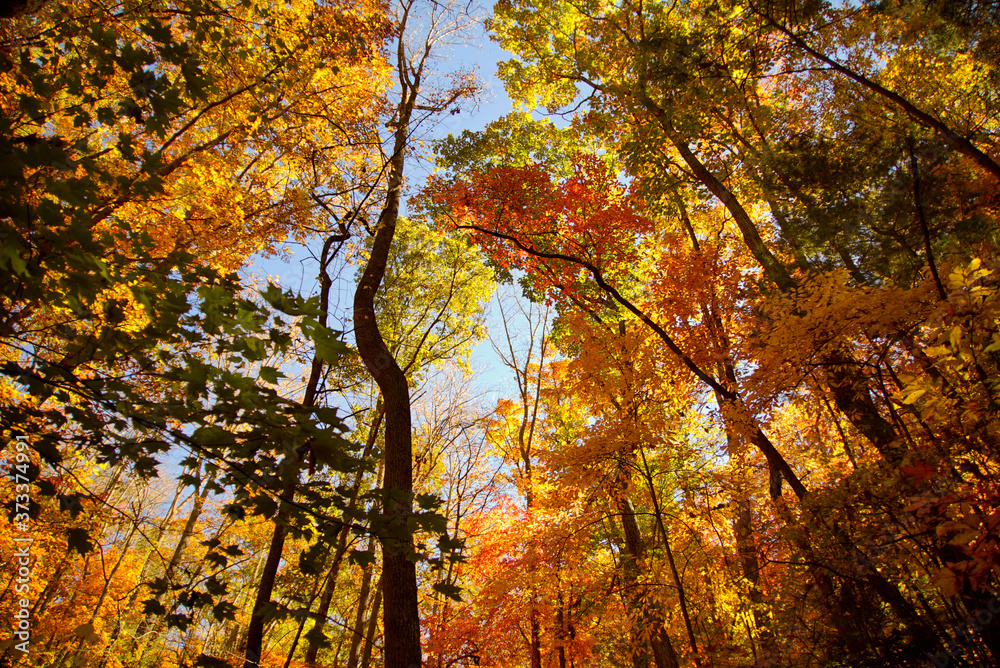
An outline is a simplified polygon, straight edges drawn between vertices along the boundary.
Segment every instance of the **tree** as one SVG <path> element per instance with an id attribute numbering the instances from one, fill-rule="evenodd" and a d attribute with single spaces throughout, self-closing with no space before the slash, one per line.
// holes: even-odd
<path id="1" fill-rule="evenodd" d="M 380 537 L 383 567 L 382 580 L 385 645 L 385 665 L 390 668 L 410 668 L 421 664 L 420 635 L 416 572 L 410 523 L 413 510 L 412 440 L 410 395 L 406 374 L 392 355 L 379 328 L 375 306 L 376 294 L 384 279 L 389 256 L 399 219 L 407 152 L 418 125 L 432 115 L 439 114 L 474 90 L 467 81 L 446 91 L 427 94 L 428 59 L 433 49 L 459 27 L 463 19 L 458 7 L 450 5 L 434 5 L 426 10 L 426 30 L 414 44 L 410 31 L 417 24 L 420 5 L 405 1 L 399 7 L 395 61 L 399 97 L 391 121 L 394 131 L 386 167 L 385 198 L 374 227 L 372 246 L 354 296 L 353 320 L 357 349 L 368 371 L 377 383 L 385 405 L 384 485 L 384 534 Z"/>
<path id="2" fill-rule="evenodd" d="M 204 478 L 185 477 L 205 491 L 237 490 L 229 515 L 272 514 L 290 472 L 280 463 L 305 443 L 319 463 L 344 472 L 359 466 L 337 410 L 288 399 L 274 388 L 281 371 L 263 362 L 287 352 L 296 338 L 283 317 L 297 317 L 300 331 L 316 340 L 327 363 L 347 348 L 322 326 L 315 302 L 269 290 L 270 305 L 246 298 L 237 276 L 229 273 L 259 249 L 273 250 L 287 235 L 304 236 L 325 211 L 296 173 L 310 171 L 328 186 L 342 185 L 371 164 L 371 151 L 359 150 L 379 102 L 385 66 L 376 47 L 389 29 L 379 6 L 213 5 L 159 3 L 111 8 L 88 4 L 41 3 L 6 23 L 2 151 L 5 155 L 2 264 L 9 270 L 3 284 L 4 428 L 7 436 L 25 435 L 40 459 L 60 469 L 69 453 L 80 447 L 144 480 L 150 478 L 170 448 L 188 449 L 187 467 L 205 461 Z M 218 577 L 232 555 L 217 539 L 206 556 L 217 568 L 197 588 L 184 591 L 169 618 L 175 626 L 190 626 L 197 610 L 207 607 L 222 620 L 234 614 Z M 156 579 L 146 613 L 164 614 L 163 595 L 175 586 L 168 577 Z M 105 538 L 74 528 L 69 544 L 83 554 Z M 302 527 L 313 523 L 307 506 L 280 509 Z M 37 485 L 43 496 L 60 493 L 50 485 Z"/>
<path id="3" fill-rule="evenodd" d="M 862 537 L 872 528 L 856 518 L 860 508 L 878 507 L 894 516 L 906 503 L 893 472 L 907 469 L 923 447 L 899 409 L 895 366 L 923 359 L 922 373 L 934 373 L 911 334 L 948 291 L 939 264 L 951 252 L 956 260 L 993 241 L 986 208 L 938 206 L 960 193 L 978 204 L 990 191 L 994 170 L 990 151 L 997 107 L 970 94 L 971 81 L 992 75 L 992 64 L 954 52 L 941 24 L 929 21 L 936 38 L 924 40 L 902 21 L 906 5 L 842 8 L 823 3 L 767 5 L 756 3 L 599 6 L 519 2 L 500 4 L 491 26 L 518 58 L 501 66 L 509 91 L 527 105 L 579 112 L 551 146 L 540 148 L 535 138 L 554 134 L 540 123 L 534 136 L 513 116 L 481 134 L 442 144 L 451 173 L 428 191 L 461 227 L 471 228 L 500 266 L 528 268 L 531 282 L 568 312 L 581 311 L 605 321 L 613 304 L 649 326 L 682 365 L 712 391 L 721 410 L 731 454 L 750 442 L 768 462 L 770 496 L 792 549 L 805 561 L 820 594 L 812 600 L 833 622 L 842 645 L 858 661 L 915 660 L 920 651 L 941 652 L 936 614 L 902 571 L 876 565 Z M 848 475 L 805 484 L 802 475 L 830 453 L 819 439 L 798 444 L 782 421 L 798 414 L 833 420 L 846 456 L 868 481 L 887 480 L 881 500 L 865 498 Z M 577 137 L 597 143 L 600 158 L 568 159 L 562 144 Z M 887 605 L 908 631 L 905 641 L 883 621 L 879 605 Z M 798 517 L 780 497 L 783 481 L 791 486 L 802 505 Z M 745 513 L 738 513 L 740 552 L 749 559 Z M 916 53 L 935 66 L 934 77 L 916 76 Z M 514 144 L 512 161 L 496 160 L 505 141 Z M 864 464 L 853 453 L 860 435 L 866 440 Z M 682 237 L 690 238 L 691 252 L 676 252 Z M 607 185 L 624 177 L 631 190 Z M 600 162 L 616 179 L 600 176 Z M 695 278 L 688 265 L 706 272 Z"/>

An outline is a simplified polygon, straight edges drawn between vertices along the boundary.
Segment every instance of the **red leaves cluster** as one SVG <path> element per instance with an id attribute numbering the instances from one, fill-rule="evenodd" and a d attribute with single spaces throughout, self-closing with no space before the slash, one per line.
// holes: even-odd
<path id="1" fill-rule="evenodd" d="M 588 265 L 609 276 L 635 265 L 640 258 L 639 239 L 653 230 L 653 223 L 644 216 L 612 170 L 596 155 L 578 155 L 572 176 L 560 182 L 554 180 L 544 165 L 534 164 L 522 167 L 503 167 L 469 173 L 466 179 L 447 183 L 433 182 L 428 192 L 435 203 L 448 208 L 453 226 L 471 231 L 474 240 L 501 268 L 522 270 L 532 276 L 538 290 L 548 293 L 570 290 L 580 283 L 579 274 Z"/>

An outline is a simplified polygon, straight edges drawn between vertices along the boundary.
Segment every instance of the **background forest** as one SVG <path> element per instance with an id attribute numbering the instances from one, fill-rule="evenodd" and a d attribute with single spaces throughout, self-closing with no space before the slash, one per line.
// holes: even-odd
<path id="1" fill-rule="evenodd" d="M 996 269 L 1000 202 L 1000 4 L 985 0 L 502 0 L 489 12 L 447 0 L 19 0 L 0 7 L 0 412 L 3 520 L 0 524 L 0 667 L 493 667 L 1000 666 L 1000 294 Z M 451 71 L 446 57 L 453 45 L 489 38 L 513 54 L 497 71 L 515 110 L 479 132 L 457 131 L 495 73 Z M 268 281 L 252 268 L 289 260 L 291 248 L 308 276 L 298 283 Z M 499 369 L 487 375 L 470 360 L 485 345 Z"/>

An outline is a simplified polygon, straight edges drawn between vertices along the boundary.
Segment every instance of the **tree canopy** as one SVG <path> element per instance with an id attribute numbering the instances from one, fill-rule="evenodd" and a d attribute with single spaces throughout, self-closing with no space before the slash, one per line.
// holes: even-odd
<path id="1" fill-rule="evenodd" d="M 503 667 L 992 666 L 1000 661 L 1000 296 L 996 273 L 1000 203 L 1000 39 L 992 3 L 927 0 L 679 0 L 675 2 L 500 0 L 492 9 L 437 1 L 28 0 L 0 12 L 0 462 L 5 519 L 0 530 L 0 666 L 16 666 Z M 446 55 L 455 43 L 491 38 L 509 54 L 495 72 L 450 71 Z M 514 110 L 477 131 L 462 124 L 492 75 L 502 82 Z M 295 284 L 257 276 L 261 261 L 290 262 L 294 254 L 306 278 Z"/>

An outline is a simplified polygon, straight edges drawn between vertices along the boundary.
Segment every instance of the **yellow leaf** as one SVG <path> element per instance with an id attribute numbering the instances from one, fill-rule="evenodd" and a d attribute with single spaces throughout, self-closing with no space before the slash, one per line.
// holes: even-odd
<path id="1" fill-rule="evenodd" d="M 962 336 L 963 332 L 962 327 L 959 325 L 953 328 L 950 333 L 949 337 L 951 346 L 953 350 L 958 350 L 959 346 Z"/>

